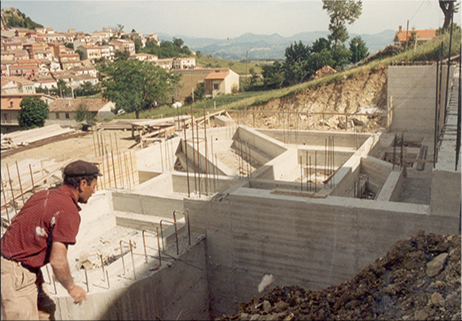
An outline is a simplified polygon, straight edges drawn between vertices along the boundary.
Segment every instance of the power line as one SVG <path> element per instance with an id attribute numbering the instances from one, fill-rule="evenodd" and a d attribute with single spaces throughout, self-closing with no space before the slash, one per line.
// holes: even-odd
<path id="1" fill-rule="evenodd" d="M 413 19 L 420 9 L 425 1 L 422 1 L 421 5 L 419 7 L 415 13 L 409 21 L 411 21 Z"/>

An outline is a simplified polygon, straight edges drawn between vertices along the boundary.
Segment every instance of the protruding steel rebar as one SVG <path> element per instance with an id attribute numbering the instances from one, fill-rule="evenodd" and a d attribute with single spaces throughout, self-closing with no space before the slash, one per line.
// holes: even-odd
<path id="1" fill-rule="evenodd" d="M 136 280 L 136 275 L 135 264 L 133 250 L 133 245 L 131 240 L 129 240 L 130 249 L 132 262 L 133 268 L 134 279 Z"/>
<path id="2" fill-rule="evenodd" d="M 33 193 L 35 193 L 35 186 L 34 181 L 32 168 L 30 163 L 29 166 L 31 176 L 32 192 Z"/>
<path id="3" fill-rule="evenodd" d="M 190 222 L 189 211 L 188 209 L 186 213 L 184 212 L 183 212 L 175 210 L 173 213 L 174 220 L 176 223 L 176 214 L 179 214 L 184 215 L 187 222 L 188 236 L 188 242 L 190 246 L 191 244 L 191 239 L 190 226 Z"/>
<path id="4" fill-rule="evenodd" d="M 142 237 L 144 250 L 145 258 L 145 263 L 148 263 L 147 251 L 146 249 L 145 236 L 145 232 L 147 231 L 143 230 L 142 231 Z"/>
<path id="5" fill-rule="evenodd" d="M 3 186 L 3 179 L 1 180 L 2 188 L 3 197 L 5 201 L 5 207 L 7 218 L 8 224 L 9 226 L 11 222 L 10 220 L 8 208 L 8 204 L 6 202 L 6 197 L 5 188 Z M 3 224 L 2 225 L 3 227 Z"/>
<path id="6" fill-rule="evenodd" d="M 119 242 L 120 246 L 121 256 L 123 268 L 123 274 L 121 275 L 125 275 L 125 269 L 124 256 L 122 244 L 123 240 L 122 240 Z"/>
<path id="7" fill-rule="evenodd" d="M 159 229 L 160 228 L 156 227 L 157 239 L 158 247 L 159 263 L 159 267 L 160 267 L 162 262 L 161 255 L 160 241 L 159 236 Z"/>
<path id="8" fill-rule="evenodd" d="M 16 205 L 14 199 L 15 199 L 14 195 L 14 191 L 12 186 L 12 182 L 11 178 L 8 164 L 6 164 L 7 171 L 8 175 L 8 178 L 10 186 L 12 198 L 13 207 L 15 211 L 15 215 L 17 214 L 17 210 Z"/>
<path id="9" fill-rule="evenodd" d="M 108 271 L 106 269 L 106 278 L 108 286 L 108 289 L 110 289 L 110 284 Z"/>
<path id="10" fill-rule="evenodd" d="M 103 276 L 102 280 L 105 281 L 105 272 L 104 263 L 103 256 L 104 255 L 100 254 L 99 255 L 101 262 L 102 269 L 103 275 Z"/>
<path id="11" fill-rule="evenodd" d="M 85 281 L 87 289 L 87 294 L 89 291 L 89 284 L 87 272 L 86 267 L 84 270 L 86 282 Z"/>

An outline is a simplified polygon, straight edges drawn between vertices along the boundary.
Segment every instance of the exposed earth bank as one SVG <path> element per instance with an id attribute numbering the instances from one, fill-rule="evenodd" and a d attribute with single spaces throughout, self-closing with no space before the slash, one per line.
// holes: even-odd
<path id="1" fill-rule="evenodd" d="M 443 236 L 431 233 L 426 235 L 422 230 L 410 239 L 398 241 L 385 255 L 366 267 L 350 280 L 321 291 L 312 291 L 295 286 L 276 287 L 260 298 L 254 297 L 249 303 L 241 303 L 239 307 L 240 313 L 220 318 L 220 320 L 236 319 L 241 320 L 364 320 L 461 320 L 461 235 L 449 235 Z"/>

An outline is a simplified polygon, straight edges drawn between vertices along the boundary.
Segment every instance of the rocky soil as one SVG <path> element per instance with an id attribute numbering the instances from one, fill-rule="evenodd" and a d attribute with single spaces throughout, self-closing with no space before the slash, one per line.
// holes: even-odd
<path id="1" fill-rule="evenodd" d="M 410 239 L 399 241 L 385 255 L 366 267 L 350 280 L 321 291 L 312 291 L 295 286 L 276 287 L 260 298 L 253 297 L 251 302 L 239 304 L 240 313 L 220 318 L 219 320 L 356 320 L 397 320 L 461 320 L 461 235 L 449 235 L 443 236 L 431 233 L 426 235 L 422 230 Z"/>
<path id="2" fill-rule="evenodd" d="M 381 112 L 386 116 L 387 100 L 387 67 L 379 66 L 375 70 L 358 74 L 349 78 L 345 76 L 344 81 L 325 84 L 315 88 L 310 88 L 287 97 L 272 100 L 259 106 L 249 108 L 248 110 L 264 110 L 320 113 L 324 112 L 347 113 L 362 113 L 370 107 L 373 112 Z M 379 117 L 358 116 L 354 118 L 349 118 L 347 124 L 344 116 L 337 116 L 321 115 L 308 117 L 302 114 L 298 117 L 279 114 L 258 113 L 254 120 L 251 116 L 244 118 L 229 111 L 237 123 L 262 128 L 312 130 L 340 130 L 344 129 L 355 130 L 359 132 L 374 132 L 386 125 L 386 117 Z"/>

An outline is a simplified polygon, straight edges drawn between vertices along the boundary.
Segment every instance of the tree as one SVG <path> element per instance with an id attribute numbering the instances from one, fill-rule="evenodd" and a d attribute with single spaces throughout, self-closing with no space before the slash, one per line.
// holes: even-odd
<path id="1" fill-rule="evenodd" d="M 136 60 L 119 60 L 114 62 L 101 65 L 100 70 L 105 77 L 102 83 L 104 88 L 103 97 L 107 99 L 115 102 L 117 110 L 121 108 L 128 112 L 135 112 L 137 120 L 141 110 L 148 109 L 159 104 L 164 104 L 168 102 L 170 92 L 174 90 L 175 87 L 179 82 L 180 77 L 174 73 L 170 73 L 159 67 L 149 62 L 144 62 Z"/>
<path id="2" fill-rule="evenodd" d="M 349 62 L 351 53 L 348 49 L 344 44 L 340 44 L 338 45 L 332 49 L 332 56 L 334 63 L 332 66 L 334 68 L 342 68 Z"/>
<path id="3" fill-rule="evenodd" d="M 360 0 L 356 1 L 352 0 L 323 0 L 323 9 L 326 10 L 330 18 L 329 31 L 332 33 L 328 36 L 329 40 L 334 41 L 334 48 L 340 43 L 338 42 L 343 43 L 348 40 L 348 32 L 346 27 L 346 23 L 351 24 L 361 15 L 362 9 L 362 1 Z"/>
<path id="4" fill-rule="evenodd" d="M 85 121 L 92 121 L 94 120 L 94 116 L 93 115 L 88 109 L 88 108 L 84 102 L 83 102 L 79 104 L 76 111 L 76 121 L 80 122 Z"/>
<path id="5" fill-rule="evenodd" d="M 364 42 L 360 36 L 357 36 L 352 39 L 351 40 L 349 44 L 350 56 L 350 62 L 355 63 L 356 63 L 369 56 L 368 48 L 366 47 L 366 43 Z"/>
<path id="6" fill-rule="evenodd" d="M 315 53 L 319 53 L 324 50 L 324 49 L 329 50 L 331 49 L 331 45 L 330 41 L 326 39 L 321 37 L 314 42 L 312 46 L 312 52 Z"/>
<path id="7" fill-rule="evenodd" d="M 18 113 L 18 122 L 20 127 L 24 129 L 29 129 L 39 127 L 43 127 L 45 123 L 45 119 L 47 119 L 49 114 L 48 106 L 45 102 L 40 99 L 36 97 L 26 97 L 22 99 L 20 105 L 21 109 Z"/>
<path id="8" fill-rule="evenodd" d="M 57 82 L 57 94 L 61 97 L 65 96 L 71 93 L 71 89 L 67 86 L 66 82 L 62 79 L 59 79 Z"/>
<path id="9" fill-rule="evenodd" d="M 81 61 L 85 59 L 83 59 L 84 57 L 84 53 L 80 50 L 79 49 L 75 51 L 78 55 L 79 53 L 79 58 Z"/>
<path id="10" fill-rule="evenodd" d="M 262 68 L 263 82 L 265 86 L 265 87 L 273 89 L 280 88 L 282 85 L 284 80 L 284 76 L 283 72 L 282 65 L 279 61 L 275 61 L 272 65 L 263 65 Z"/>
<path id="11" fill-rule="evenodd" d="M 458 12 L 460 5 L 456 0 L 439 0 L 439 5 L 444 15 L 444 21 L 442 29 L 443 29 L 443 32 L 449 29 L 453 15 L 453 14 Z"/>
<path id="12" fill-rule="evenodd" d="M 295 42 L 285 49 L 285 55 L 286 59 L 283 66 L 285 82 L 288 83 L 297 83 L 302 82 L 309 75 L 313 73 L 313 71 L 310 67 L 310 63 L 311 47 L 308 45 L 305 46 L 300 40 L 298 44 Z"/>
<path id="13" fill-rule="evenodd" d="M 117 62 L 119 60 L 123 60 L 127 61 L 130 56 L 130 53 L 127 48 L 124 48 L 124 51 L 120 51 L 120 50 L 115 51 L 114 58 Z"/>

